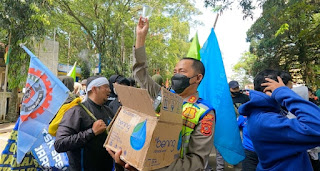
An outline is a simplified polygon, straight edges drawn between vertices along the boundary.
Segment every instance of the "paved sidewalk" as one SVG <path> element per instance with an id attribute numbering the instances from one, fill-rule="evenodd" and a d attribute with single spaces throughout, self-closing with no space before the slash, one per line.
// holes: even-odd
<path id="1" fill-rule="evenodd" d="M 4 123 L 0 124 L 0 153 L 2 153 L 3 149 L 4 149 L 11 132 L 15 124 L 14 122 L 12 123 Z"/>
<path id="2" fill-rule="evenodd" d="M 11 122 L 13 123 L 4 123 L 0 124 L 0 133 L 2 133 L 11 132 L 11 131 L 13 128 L 15 124 L 15 122 Z"/>

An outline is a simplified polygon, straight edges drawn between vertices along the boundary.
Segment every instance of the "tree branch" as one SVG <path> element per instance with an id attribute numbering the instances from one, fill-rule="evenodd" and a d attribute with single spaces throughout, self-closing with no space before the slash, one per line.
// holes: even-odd
<path id="1" fill-rule="evenodd" d="M 62 3 L 64 4 L 60 4 L 65 7 L 69 15 L 73 17 L 78 23 L 79 24 L 84 28 L 89 35 L 92 40 L 93 41 L 95 45 L 99 50 L 100 52 L 101 48 L 99 44 L 98 44 L 93 35 L 91 32 L 91 30 L 87 28 L 87 26 L 77 17 L 69 6 L 67 2 L 65 1 L 60 1 L 59 3 L 63 2 Z"/>

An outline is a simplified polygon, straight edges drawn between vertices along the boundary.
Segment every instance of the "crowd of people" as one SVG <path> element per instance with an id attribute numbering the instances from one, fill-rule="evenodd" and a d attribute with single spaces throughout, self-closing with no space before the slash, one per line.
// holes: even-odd
<path id="1" fill-rule="evenodd" d="M 229 81 L 230 94 L 233 101 L 235 112 L 242 137 L 245 154 L 245 159 L 233 168 L 237 170 L 249 171 L 258 170 L 289 170 L 319 170 L 318 157 L 316 159 L 309 154 L 319 154 L 314 149 L 320 145 L 320 112 L 319 103 L 320 89 L 315 93 L 310 89 L 296 91 L 292 88 L 292 81 L 290 73 L 268 69 L 260 72 L 254 79 L 254 89 L 249 96 L 241 92 L 239 83 L 235 81 Z M 67 152 L 69 159 L 69 170 L 73 171 L 84 170 L 136 170 L 120 158 L 122 151 L 112 151 L 103 147 L 107 135 L 106 130 L 121 105 L 113 84 L 120 84 L 128 86 L 135 86 L 135 81 L 142 88 L 147 90 L 153 100 L 158 96 L 163 80 L 159 73 L 152 77 L 148 73 L 147 56 L 145 50 L 145 43 L 149 27 L 149 22 L 140 18 L 136 31 L 136 42 L 134 52 L 133 76 L 135 80 L 118 75 L 113 75 L 108 79 L 102 76 L 96 76 L 90 77 L 74 86 L 74 94 L 83 98 L 82 106 L 78 105 L 74 106 L 65 112 L 56 132 L 56 139 L 54 146 L 57 152 Z M 188 108 L 196 110 L 195 118 L 189 119 L 187 113 L 182 113 L 183 124 L 182 131 L 181 152 L 179 158 L 166 167 L 157 170 L 188 170 L 192 171 L 208 169 L 209 155 L 213 147 L 216 115 L 224 115 L 216 112 L 205 100 L 200 98 L 197 89 L 205 74 L 205 69 L 201 61 L 191 58 L 183 58 L 176 64 L 171 81 L 171 91 L 181 96 L 183 100 L 183 111 Z M 216 159 L 217 163 L 216 170 L 224 170 L 224 160 L 217 149 L 217 155 Z M 304 99 L 300 92 L 308 93 L 308 99 Z M 86 114 L 91 112 L 93 116 Z"/>

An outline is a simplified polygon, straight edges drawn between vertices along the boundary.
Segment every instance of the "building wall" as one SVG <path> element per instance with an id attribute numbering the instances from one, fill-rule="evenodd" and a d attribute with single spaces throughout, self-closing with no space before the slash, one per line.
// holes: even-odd
<path id="1" fill-rule="evenodd" d="M 48 67 L 53 74 L 57 76 L 58 74 L 58 60 L 59 46 L 59 42 L 51 40 L 46 39 L 43 42 L 36 45 L 34 54 L 38 57 L 43 64 Z"/>

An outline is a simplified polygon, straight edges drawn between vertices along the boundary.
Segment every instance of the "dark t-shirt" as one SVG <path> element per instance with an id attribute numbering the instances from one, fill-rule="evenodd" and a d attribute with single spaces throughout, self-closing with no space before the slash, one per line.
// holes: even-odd
<path id="1" fill-rule="evenodd" d="M 114 116 L 121 105 L 122 106 L 118 99 L 118 98 L 119 97 L 115 98 L 115 100 L 111 101 L 108 106 L 109 106 L 113 113 Z"/>
<path id="2" fill-rule="evenodd" d="M 249 101 L 250 100 L 248 95 L 247 95 L 240 93 L 240 94 L 234 97 L 232 97 L 233 102 L 235 109 L 239 109 L 240 106 L 245 103 Z M 238 110 L 237 112 L 236 110 L 237 118 L 239 114 L 238 115 Z"/>

